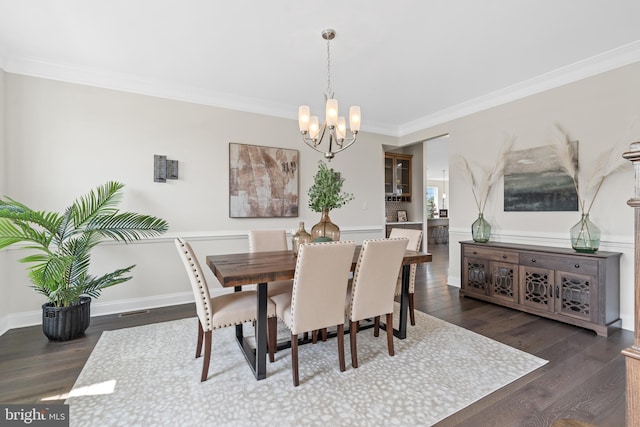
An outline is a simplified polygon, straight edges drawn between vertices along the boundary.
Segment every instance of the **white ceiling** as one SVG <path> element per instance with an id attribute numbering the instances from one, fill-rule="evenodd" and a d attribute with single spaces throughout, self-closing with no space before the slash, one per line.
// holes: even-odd
<path id="1" fill-rule="evenodd" d="M 326 84 L 326 43 L 320 35 L 323 28 L 334 28 L 338 34 L 331 44 L 332 85 L 343 112 L 352 104 L 361 105 L 364 130 L 397 136 L 584 77 L 640 60 L 640 1 L 636 0 L 397 0 L 328 0 L 312 2 L 296 0 L 242 1 L 179 0 L 0 0 L 0 68 L 7 71 L 189 101 L 295 119 L 299 104 L 308 104 L 319 114 Z"/>

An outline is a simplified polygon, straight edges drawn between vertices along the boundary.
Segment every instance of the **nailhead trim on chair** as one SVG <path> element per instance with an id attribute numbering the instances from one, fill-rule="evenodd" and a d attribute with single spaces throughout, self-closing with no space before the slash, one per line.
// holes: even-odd
<path id="1" fill-rule="evenodd" d="M 184 243 L 183 239 L 180 239 L 181 246 L 183 249 L 186 256 L 190 262 L 191 267 L 195 277 L 199 286 L 200 293 L 204 307 L 204 311 L 205 315 L 206 325 L 203 325 L 204 332 L 206 332 L 214 329 L 213 324 L 211 312 L 210 301 L 207 296 L 207 291 L 205 291 L 202 279 L 199 275 L 192 258 Z"/>
<path id="2" fill-rule="evenodd" d="M 296 284 L 297 278 L 294 278 L 294 282 L 292 291 L 291 306 L 291 320 L 294 316 L 293 307 L 295 306 L 294 302 L 296 297 Z M 301 245 L 301 247 L 307 245 L 332 245 L 341 244 L 341 241 L 333 241 L 331 242 L 326 242 L 306 243 Z M 295 268 L 296 272 L 299 268 L 299 264 L 302 262 L 303 256 L 303 252 L 300 247 L 296 261 L 296 266 Z M 287 324 L 288 327 L 291 328 L 291 325 Z M 282 320 L 284 323 L 284 319 L 279 319 Z"/>
<path id="3" fill-rule="evenodd" d="M 210 301 L 208 301 L 207 293 L 204 288 L 206 285 L 199 274 L 195 264 L 183 241 L 180 238 L 180 242 L 186 256 L 190 263 L 193 272 L 199 286 L 200 294 L 204 306 L 204 310 L 207 324 L 203 326 L 204 333 L 211 330 L 221 329 L 227 327 L 233 326 L 244 323 L 252 322 L 256 320 L 255 316 L 248 318 L 236 323 L 225 324 L 213 327 L 213 321 L 211 312 Z M 268 318 L 275 317 L 275 314 L 268 316 Z"/>
<path id="4" fill-rule="evenodd" d="M 352 281 L 352 285 L 351 294 L 353 295 L 355 292 L 355 288 L 358 282 L 356 278 L 359 274 L 361 266 L 361 262 L 360 261 L 363 257 L 366 249 L 367 248 L 363 245 L 360 251 L 357 264 L 354 273 Z M 391 240 L 408 240 L 405 238 L 390 238 L 386 239 L 382 238 L 380 239 L 371 239 L 368 241 L 373 242 Z M 353 299 L 351 299 L 350 302 L 348 315 L 350 316 L 352 310 L 353 304 Z"/>
<path id="5" fill-rule="evenodd" d="M 411 286 L 415 286 L 415 280 L 417 268 L 417 264 L 411 264 L 410 269 L 410 288 L 409 292 L 411 293 L 416 289 L 411 289 Z M 424 233 L 422 231 L 419 236 L 415 250 L 419 250 L 423 237 Z M 402 293 L 400 292 L 399 292 L 394 295 L 398 296 Z M 413 248 L 410 250 L 414 250 Z"/>

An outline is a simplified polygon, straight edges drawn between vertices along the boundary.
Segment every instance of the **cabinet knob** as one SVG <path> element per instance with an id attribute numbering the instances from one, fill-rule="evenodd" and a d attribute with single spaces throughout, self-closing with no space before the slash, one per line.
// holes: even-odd
<path id="1" fill-rule="evenodd" d="M 533 263 L 537 262 L 536 261 L 536 259 L 534 258 L 530 261 Z"/>
<path id="2" fill-rule="evenodd" d="M 580 268 L 580 264 L 575 264 L 574 267 L 576 268 Z"/>
<path id="3" fill-rule="evenodd" d="M 473 251 L 473 254 L 475 255 L 478 253 L 475 251 Z"/>
<path id="4" fill-rule="evenodd" d="M 502 256 L 503 259 L 507 259 L 507 256 L 505 255 Z"/>

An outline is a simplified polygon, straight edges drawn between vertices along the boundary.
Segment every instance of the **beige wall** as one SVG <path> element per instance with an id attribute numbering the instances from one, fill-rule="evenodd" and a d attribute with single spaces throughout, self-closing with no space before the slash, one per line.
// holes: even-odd
<path id="1" fill-rule="evenodd" d="M 137 307 L 169 304 L 192 298 L 186 276 L 170 238 L 181 235 L 193 239 L 202 263 L 206 254 L 247 250 L 246 232 L 252 228 L 297 228 L 298 221 L 305 221 L 308 231 L 320 216 L 308 208 L 307 192 L 322 155 L 303 145 L 294 121 L 127 93 L 6 73 L 6 141 L 7 147 L 6 194 L 35 208 L 62 210 L 75 198 L 107 180 L 118 180 L 126 184 L 122 208 L 166 218 L 171 229 L 164 239 L 130 245 L 108 244 L 94 252 L 92 270 L 97 274 L 135 263 L 134 280 L 105 291 L 92 310 L 95 314 Z M 228 215 L 228 142 L 298 149 L 300 154 L 299 218 L 231 219 Z M 343 208 L 331 212 L 331 219 L 343 229 L 343 238 L 361 242 L 364 238 L 384 236 L 383 144 L 397 144 L 397 139 L 363 132 L 356 144 L 337 156 L 330 164 L 346 178 L 344 190 L 356 194 L 356 199 Z M 13 262 L 22 254 L 13 248 L 6 255 L 10 261 L 0 276 L 0 287 L 7 292 L 10 309 L 5 311 L 9 327 L 34 320 L 44 299 L 29 288 L 24 266 Z M 153 180 L 153 154 L 162 154 L 179 161 L 179 180 L 156 184 Z"/>
<path id="2" fill-rule="evenodd" d="M 166 238 L 131 245 L 107 244 L 94 253 L 94 273 L 101 273 L 127 264 L 137 264 L 132 281 L 107 290 L 92 310 L 94 315 L 181 302 L 191 299 L 188 283 L 170 239 L 181 234 L 192 240 L 202 262 L 205 254 L 247 250 L 246 231 L 252 228 L 294 228 L 301 219 L 309 229 L 319 216 L 308 209 L 306 193 L 321 155 L 302 145 L 294 121 L 18 75 L 4 73 L 5 194 L 38 208 L 62 209 L 75 197 L 112 178 L 126 183 L 123 208 L 164 217 L 172 226 Z M 580 141 L 580 165 L 589 166 L 608 145 L 640 140 L 638 121 L 640 92 L 640 62 L 402 137 L 399 145 L 407 145 L 448 133 L 450 157 L 459 153 L 486 166 L 492 163 L 506 135 L 516 135 L 516 149 L 550 144 L 553 124 L 559 123 Z M 300 218 L 287 219 L 228 219 L 228 142 L 300 149 Z M 343 229 L 343 237 L 358 241 L 384 235 L 383 145 L 398 146 L 396 138 L 363 133 L 358 142 L 330 163 L 346 177 L 345 190 L 356 194 L 357 199 L 330 215 Z M 633 178 L 630 168 L 606 181 L 591 216 L 602 230 L 602 250 L 622 251 L 621 300 L 623 327 L 633 327 L 633 215 L 626 202 L 633 192 Z M 578 219 L 578 212 L 503 212 L 501 183 L 492 194 L 486 214 L 494 226 L 493 240 L 568 247 L 568 230 Z M 0 330 L 39 322 L 39 307 L 44 301 L 29 288 L 23 266 L 16 263 L 20 251 L 0 251 L 0 261 L 7 258 L 0 281 L 5 306 L 0 321 Z M 462 174 L 451 164 L 449 176 L 450 232 L 450 255 L 449 284 L 460 285 L 458 241 L 470 239 L 469 228 L 477 214 Z M 163 154 L 180 161 L 180 180 L 161 184 L 153 182 L 153 154 Z"/>
<path id="3" fill-rule="evenodd" d="M 460 285 L 460 272 L 459 241 L 471 239 L 470 226 L 477 216 L 470 188 L 454 159 L 457 154 L 488 167 L 494 162 L 505 139 L 512 135 L 516 137 L 515 150 L 551 144 L 553 126 L 557 123 L 567 130 L 572 138 L 579 140 L 579 161 L 582 168 L 593 167 L 595 160 L 612 145 L 627 147 L 630 142 L 640 140 L 640 62 L 497 107 L 442 124 L 401 138 L 401 145 L 448 133 L 450 158 L 449 191 L 450 215 L 450 253 L 449 284 Z M 606 180 L 591 212 L 591 218 L 602 230 L 602 250 L 623 252 L 621 263 L 621 308 L 624 328 L 633 328 L 633 215 L 626 203 L 633 193 L 634 180 L 631 168 L 627 167 L 624 171 L 612 176 Z M 579 220 L 579 212 L 503 212 L 503 186 L 500 180 L 489 200 L 485 214 L 493 227 L 491 240 L 569 247 L 569 228 Z"/>

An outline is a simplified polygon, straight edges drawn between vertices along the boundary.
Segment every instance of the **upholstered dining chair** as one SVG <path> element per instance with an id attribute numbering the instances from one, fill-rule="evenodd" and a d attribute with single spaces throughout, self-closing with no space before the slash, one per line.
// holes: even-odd
<path id="1" fill-rule="evenodd" d="M 265 229 L 263 230 L 249 230 L 249 252 L 262 252 L 288 250 L 286 235 L 286 231 L 274 229 L 274 230 Z M 293 280 L 281 280 L 279 281 L 269 282 L 267 288 L 267 295 L 270 297 L 278 294 L 291 293 L 293 284 Z"/>
<path id="2" fill-rule="evenodd" d="M 344 303 L 349 275 L 356 244 L 352 241 L 337 241 L 332 242 L 301 244 L 296 262 L 292 294 L 280 294 L 270 298 L 275 302 L 277 317 L 291 330 L 291 358 L 293 381 L 294 386 L 299 386 L 298 357 L 298 334 L 330 327 L 337 326 L 337 340 L 340 371 L 345 371 L 344 350 Z"/>
<path id="3" fill-rule="evenodd" d="M 257 317 L 257 291 L 243 291 L 225 294 L 212 298 L 200 265 L 189 243 L 181 238 L 176 238 L 175 243 L 188 275 L 195 298 L 196 309 L 198 320 L 198 338 L 196 352 L 196 358 L 200 358 L 204 337 L 204 348 L 205 352 L 201 377 L 202 382 L 207 380 L 211 354 L 212 334 L 213 330 L 255 321 Z M 270 337 L 275 336 L 277 328 L 274 303 L 268 300 L 267 305 L 268 327 L 268 342 Z M 272 362 L 274 358 L 274 346 L 269 346 L 269 357 Z"/>
<path id="4" fill-rule="evenodd" d="M 421 244 L 423 234 L 422 230 L 396 228 L 392 228 L 389 238 L 406 238 L 409 240 L 405 249 L 410 250 L 419 251 Z M 415 306 L 414 302 L 415 284 L 417 265 L 412 263 L 410 267 L 409 292 L 409 307 L 410 321 L 411 325 L 415 325 Z M 402 291 L 402 271 L 400 271 L 397 282 L 395 296 L 401 295 Z"/>
<path id="5" fill-rule="evenodd" d="M 351 292 L 347 302 L 346 312 L 349 319 L 349 329 L 352 364 L 353 368 L 358 368 L 357 349 L 357 335 L 360 321 L 365 319 L 374 318 L 374 335 L 378 336 L 379 323 L 381 314 L 386 316 L 386 326 L 388 351 L 390 356 L 394 356 L 393 335 L 393 324 L 394 296 L 397 279 L 407 245 L 407 239 L 391 239 L 365 240 L 360 251 L 351 286 Z"/>

